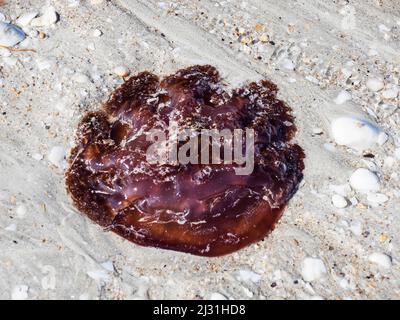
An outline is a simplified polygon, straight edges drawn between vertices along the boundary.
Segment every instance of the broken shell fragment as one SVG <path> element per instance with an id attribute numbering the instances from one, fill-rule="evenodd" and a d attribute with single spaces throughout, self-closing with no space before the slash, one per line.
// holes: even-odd
<path id="1" fill-rule="evenodd" d="M 3 22 L 0 22 L 0 45 L 3 46 L 8 47 L 12 47 L 16 45 L 25 39 L 25 33 L 19 28 L 11 24 Z"/>

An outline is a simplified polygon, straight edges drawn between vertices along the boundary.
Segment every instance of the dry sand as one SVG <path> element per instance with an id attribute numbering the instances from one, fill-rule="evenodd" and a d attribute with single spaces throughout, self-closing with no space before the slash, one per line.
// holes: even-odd
<path id="1" fill-rule="evenodd" d="M 55 299 L 205 299 L 209 298 L 246 299 L 327 299 L 400 298 L 399 240 L 400 166 L 400 134 L 399 97 L 384 98 L 383 91 L 373 92 L 365 86 L 369 78 L 383 79 L 386 89 L 400 85 L 400 6 L 397 0 L 317 1 L 227 0 L 223 1 L 85 0 L 9 0 L 0 9 L 6 20 L 15 23 L 19 16 L 52 4 L 59 15 L 59 21 L 48 26 L 23 28 L 29 37 L 18 46 L 37 52 L 0 52 L 0 298 Z M 263 241 L 231 255 L 209 259 L 174 252 L 136 246 L 111 233 L 104 231 L 74 209 L 65 191 L 62 155 L 72 147 L 75 127 L 84 112 L 98 109 L 112 90 L 123 81 L 112 70 L 125 65 L 133 74 L 146 70 L 167 75 L 179 68 L 198 63 L 212 64 L 219 68 L 227 83 L 234 86 L 254 79 L 269 78 L 280 87 L 280 96 L 293 107 L 299 132 L 296 138 L 307 154 L 304 183 L 291 202 L 273 233 Z M 374 154 L 373 158 L 335 144 L 330 133 L 330 121 L 341 115 L 354 115 L 376 122 L 389 136 L 388 142 L 363 152 Z M 366 195 L 345 189 L 349 205 L 341 210 L 333 206 L 331 199 L 337 190 L 333 186 L 347 184 L 351 173 L 359 167 L 368 168 L 378 173 L 381 183 L 381 192 L 389 200 L 379 205 L 368 200 Z M 350 92 L 353 98 L 340 106 L 333 101 L 342 89 Z"/>

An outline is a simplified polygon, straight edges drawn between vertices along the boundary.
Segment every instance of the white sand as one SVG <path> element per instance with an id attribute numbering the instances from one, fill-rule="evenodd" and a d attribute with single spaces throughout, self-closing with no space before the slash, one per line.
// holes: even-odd
<path id="1" fill-rule="evenodd" d="M 24 29 L 30 36 L 19 46 L 38 52 L 4 52 L 0 64 L 0 298 L 54 299 L 207 298 L 297 299 L 304 298 L 344 299 L 379 298 L 400 298 L 399 240 L 400 196 L 399 160 L 400 134 L 399 98 L 366 88 L 367 78 L 382 79 L 389 90 L 399 85 L 400 69 L 400 8 L 397 0 L 357 0 L 346 6 L 347 1 L 316 1 L 229 0 L 222 1 L 86 0 L 36 0 L 10 1 L 0 9 L 8 21 L 14 22 L 23 14 L 40 10 L 45 4 L 53 4 L 61 19 L 54 25 Z M 251 80 L 265 78 L 273 80 L 280 88 L 280 96 L 291 105 L 297 118 L 299 132 L 296 138 L 307 154 L 304 184 L 293 199 L 273 234 L 264 241 L 226 257 L 209 259 L 174 252 L 136 246 L 96 226 L 72 207 L 64 187 L 62 154 L 72 146 L 75 126 L 85 111 L 97 109 L 121 80 L 112 70 L 125 65 L 132 74 L 145 70 L 166 74 L 195 63 L 208 63 L 217 66 L 229 84 L 236 85 Z M 337 117 L 352 115 L 373 121 L 390 136 L 383 146 L 376 145 L 370 151 L 376 158 L 363 158 L 361 153 L 334 144 L 329 131 L 331 121 Z M 361 167 L 377 172 L 381 183 L 380 193 L 388 197 L 385 203 L 368 202 L 367 195 L 353 192 L 346 184 L 352 172 Z M 345 209 L 336 208 L 330 199 L 338 192 L 350 202 Z M 334 100 L 343 89 L 351 92 L 352 100 L 337 104 Z M 303 263 L 306 258 L 318 258 L 318 269 L 304 270 L 311 263 Z M 36 30 L 46 34 L 38 37 Z M 373 200 L 382 196 L 370 195 Z"/>

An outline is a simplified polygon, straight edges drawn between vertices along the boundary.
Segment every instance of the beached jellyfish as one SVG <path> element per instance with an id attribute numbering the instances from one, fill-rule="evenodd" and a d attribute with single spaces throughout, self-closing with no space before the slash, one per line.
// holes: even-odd
<path id="1" fill-rule="evenodd" d="M 71 153 L 66 178 L 67 188 L 76 207 L 100 225 L 139 245 L 158 247 L 205 256 L 217 256 L 230 253 L 262 239 L 273 229 L 285 206 L 296 191 L 302 178 L 304 152 L 301 147 L 291 142 L 296 130 L 290 108 L 282 101 L 277 98 L 277 87 L 269 81 L 254 82 L 240 88 L 229 91 L 221 81 L 218 71 L 211 65 L 188 67 L 160 80 L 155 74 L 144 72 L 132 77 L 114 92 L 101 111 L 87 114 L 80 123 L 77 130 L 76 144 Z M 245 165 L 226 160 L 222 155 L 228 154 L 224 147 L 229 138 L 224 137 L 217 142 L 218 154 L 222 160 L 214 162 L 212 155 L 212 146 L 205 151 L 203 145 L 190 144 L 198 154 L 197 161 L 183 163 L 176 157 L 171 161 L 159 162 L 149 161 L 149 148 L 154 147 L 155 140 L 149 139 L 149 132 L 156 130 L 179 134 L 188 129 L 201 135 L 202 129 L 214 132 L 241 130 L 253 132 L 253 166 L 249 172 L 238 174 L 238 169 Z M 175 140 L 171 139 L 153 149 L 160 152 L 164 149 L 168 161 L 172 149 L 176 151 L 188 141 L 178 139 L 174 148 L 166 148 Z M 239 148 L 245 156 L 246 136 Z M 206 162 L 200 155 L 209 155 L 212 161 Z"/>

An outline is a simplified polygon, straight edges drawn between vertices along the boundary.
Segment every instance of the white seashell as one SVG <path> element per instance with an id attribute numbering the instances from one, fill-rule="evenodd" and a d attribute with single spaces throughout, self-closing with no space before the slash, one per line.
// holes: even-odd
<path id="1" fill-rule="evenodd" d="M 376 92 L 382 90 L 384 87 L 384 83 L 381 79 L 375 78 L 371 78 L 367 80 L 366 85 L 368 89 L 374 92 Z"/>
<path id="2" fill-rule="evenodd" d="M 344 68 L 341 69 L 341 74 L 343 75 L 343 79 L 346 80 L 352 75 L 352 71 L 348 69 Z"/>
<path id="3" fill-rule="evenodd" d="M 11 295 L 11 299 L 14 300 L 24 300 L 28 298 L 28 293 L 29 287 L 26 285 L 16 285 L 12 290 Z"/>
<path id="4" fill-rule="evenodd" d="M 19 28 L 11 24 L 0 22 L 0 45 L 10 47 L 12 47 L 16 45 L 25 39 L 25 33 Z"/>
<path id="5" fill-rule="evenodd" d="M 20 218 L 24 218 L 27 213 L 27 208 L 23 205 L 19 205 L 16 209 L 16 213 L 19 219 Z"/>
<path id="6" fill-rule="evenodd" d="M 303 279 L 307 282 L 311 282 L 319 279 L 323 277 L 327 272 L 326 268 L 322 260 L 321 259 L 308 257 L 304 259 L 301 265 L 301 274 Z"/>
<path id="7" fill-rule="evenodd" d="M 349 182 L 352 188 L 357 191 L 361 193 L 366 193 L 375 192 L 379 191 L 380 187 L 380 183 L 379 179 L 376 174 L 367 169 L 363 168 L 358 168 L 350 177 Z"/>
<path id="8" fill-rule="evenodd" d="M 378 26 L 379 31 L 383 33 L 385 32 L 389 32 L 392 30 L 386 26 L 387 25 L 381 24 Z"/>
<path id="9" fill-rule="evenodd" d="M 317 128 L 313 128 L 312 131 L 313 134 L 315 135 L 319 135 L 323 134 L 323 129 L 318 127 Z"/>
<path id="10" fill-rule="evenodd" d="M 39 153 L 34 153 L 32 156 L 33 159 L 37 161 L 41 161 L 43 159 L 43 155 Z"/>
<path id="11" fill-rule="evenodd" d="M 333 138 L 338 145 L 343 145 L 349 147 L 358 151 L 362 151 L 368 149 L 372 147 L 377 143 L 381 145 L 385 143 L 387 139 L 387 135 L 379 128 L 370 122 L 366 120 L 350 117 L 344 116 L 346 117 L 341 117 L 334 120 L 331 125 L 331 131 Z"/>
<path id="12" fill-rule="evenodd" d="M 69 2 L 68 0 L 69 4 L 68 6 L 72 8 L 77 7 L 80 5 L 80 0 L 69 0 Z"/>
<path id="13" fill-rule="evenodd" d="M 335 145 L 331 143 L 325 143 L 323 146 L 325 150 L 326 150 L 333 153 L 336 151 Z"/>
<path id="14" fill-rule="evenodd" d="M 99 37 L 103 35 L 101 34 L 103 34 L 101 30 L 97 29 L 96 28 L 93 32 L 93 36 L 95 37 Z"/>
<path id="15" fill-rule="evenodd" d="M 382 97 L 385 99 L 393 99 L 397 98 L 397 97 L 399 93 L 399 89 L 397 87 L 393 87 L 393 88 L 382 91 Z"/>
<path id="16" fill-rule="evenodd" d="M 350 226 L 350 231 L 356 236 L 360 236 L 362 233 L 362 224 L 358 221 L 353 222 Z"/>
<path id="17" fill-rule="evenodd" d="M 89 43 L 87 47 L 89 49 L 87 50 L 94 51 L 96 48 L 94 43 Z"/>
<path id="18" fill-rule="evenodd" d="M 346 199 L 343 196 L 336 194 L 332 196 L 331 201 L 332 199 L 332 204 L 337 208 L 343 208 L 347 207 L 348 203 Z"/>
<path id="19" fill-rule="evenodd" d="M 54 146 L 50 151 L 48 155 L 48 159 L 50 163 L 59 168 L 64 168 L 65 164 L 65 162 L 66 152 L 64 148 L 60 146 Z"/>
<path id="20" fill-rule="evenodd" d="M 98 269 L 96 270 L 91 270 L 87 271 L 87 274 L 88 276 L 96 281 L 101 282 L 107 282 L 111 280 L 111 278 L 110 273 L 106 270 L 102 269 Z"/>
<path id="21" fill-rule="evenodd" d="M 372 57 L 373 56 L 377 56 L 379 54 L 378 51 L 372 48 L 368 51 L 367 55 L 368 53 L 368 56 Z"/>
<path id="22" fill-rule="evenodd" d="M 49 6 L 42 9 L 42 13 L 39 17 L 34 19 L 31 21 L 31 25 L 35 27 L 44 27 L 49 26 L 56 23 L 58 20 L 58 15 L 54 7 L 50 6 Z"/>
<path id="23" fill-rule="evenodd" d="M 218 292 L 213 292 L 212 294 L 211 292 L 210 299 L 211 300 L 227 300 L 227 297 L 224 295 Z"/>
<path id="24" fill-rule="evenodd" d="M 22 15 L 16 20 L 16 24 L 22 27 L 25 27 L 29 25 L 33 19 L 37 17 L 39 13 L 36 11 L 32 11 L 34 12 L 29 12 Z"/>
<path id="25" fill-rule="evenodd" d="M 117 75 L 121 77 L 127 77 L 129 74 L 129 70 L 124 66 L 119 66 L 115 68 L 114 68 L 113 72 Z"/>
<path id="26" fill-rule="evenodd" d="M 239 270 L 236 275 L 237 280 L 240 281 L 250 283 L 256 283 L 260 281 L 261 280 L 261 276 L 259 274 L 252 271 L 251 270 L 243 269 L 244 270 Z"/>
<path id="27" fill-rule="evenodd" d="M 293 61 L 289 59 L 285 59 L 281 62 L 281 66 L 285 69 L 289 70 L 293 70 L 295 69 L 295 65 Z"/>
<path id="28" fill-rule="evenodd" d="M 335 99 L 334 102 L 339 105 L 340 105 L 352 99 L 352 97 L 350 93 L 348 91 L 342 90 Z"/>
<path id="29" fill-rule="evenodd" d="M 374 252 L 376 253 L 372 253 L 368 258 L 369 261 L 380 266 L 384 268 L 390 268 L 392 265 L 392 258 L 386 254 L 378 252 Z"/>
<path id="30" fill-rule="evenodd" d="M 17 230 L 17 226 L 16 224 L 12 224 L 8 226 L 4 229 L 7 231 L 14 232 Z"/>
<path id="31" fill-rule="evenodd" d="M 110 272 L 114 272 L 115 271 L 114 266 L 112 262 L 113 261 L 107 261 L 101 264 L 101 266 L 106 270 Z"/>
<path id="32" fill-rule="evenodd" d="M 372 203 L 373 204 L 379 205 L 384 203 L 388 201 L 389 199 L 385 194 L 379 193 L 370 193 L 372 194 L 368 194 L 367 197 L 368 202 Z"/>
<path id="33" fill-rule="evenodd" d="M 90 78 L 86 75 L 82 73 L 77 73 L 73 75 L 72 80 L 78 83 L 83 84 L 88 83 L 90 82 Z"/>
<path id="34" fill-rule="evenodd" d="M 378 136 L 377 143 L 382 146 L 382 145 L 386 143 L 388 139 L 388 135 L 385 133 L 384 132 L 380 132 Z"/>
<path id="35" fill-rule="evenodd" d="M 388 167 L 392 167 L 395 164 L 396 160 L 394 157 L 388 156 L 386 158 L 385 156 L 384 162 L 384 166 Z"/>
<path id="36" fill-rule="evenodd" d="M 400 148 L 397 148 L 394 153 L 394 156 L 398 159 L 400 160 Z"/>

